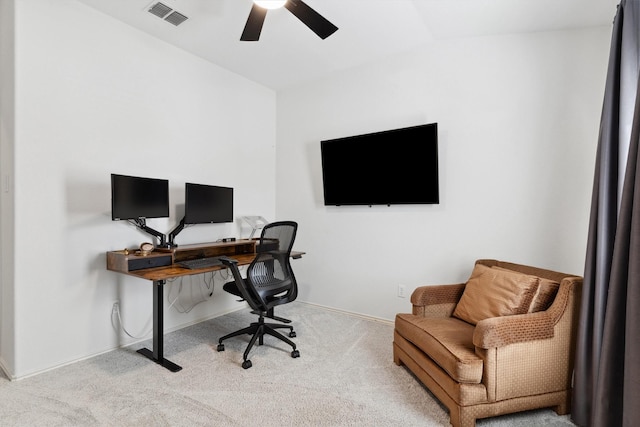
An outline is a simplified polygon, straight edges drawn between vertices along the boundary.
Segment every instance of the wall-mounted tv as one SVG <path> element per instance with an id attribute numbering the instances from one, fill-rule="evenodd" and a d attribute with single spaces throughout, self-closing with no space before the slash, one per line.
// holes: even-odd
<path id="1" fill-rule="evenodd" d="M 169 187 L 168 180 L 163 179 L 149 178 L 111 174 L 111 184 L 112 220 L 135 220 L 147 218 L 154 218 L 169 217 Z"/>
<path id="2" fill-rule="evenodd" d="M 190 183 L 186 183 L 185 188 L 185 211 L 184 224 L 222 223 L 229 222 L 233 222 L 233 188 Z"/>
<path id="3" fill-rule="evenodd" d="M 321 152 L 324 196 L 324 205 L 355 205 L 430 204 L 439 204 L 438 143 L 437 123 L 423 125 L 321 141 Z"/>

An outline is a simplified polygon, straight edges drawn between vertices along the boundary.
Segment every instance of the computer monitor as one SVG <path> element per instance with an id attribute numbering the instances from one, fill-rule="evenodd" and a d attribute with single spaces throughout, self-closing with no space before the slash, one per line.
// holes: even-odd
<path id="1" fill-rule="evenodd" d="M 156 218 L 169 217 L 169 187 L 168 180 L 163 179 L 149 178 L 111 174 L 111 182 L 112 220 L 137 220 L 141 218 Z"/>
<path id="2" fill-rule="evenodd" d="M 185 188 L 185 213 L 184 224 L 190 224 L 223 223 L 233 222 L 233 188 L 190 183 L 186 183 Z"/>

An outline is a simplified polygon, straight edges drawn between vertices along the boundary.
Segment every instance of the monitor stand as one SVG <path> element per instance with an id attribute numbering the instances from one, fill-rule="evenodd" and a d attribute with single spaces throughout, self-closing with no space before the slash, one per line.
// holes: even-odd
<path id="1" fill-rule="evenodd" d="M 179 246 L 175 243 L 175 239 L 178 234 L 184 229 L 185 225 L 185 217 L 183 217 L 179 224 L 169 233 L 168 241 L 167 246 L 170 247 L 175 247 Z"/>
<path id="2" fill-rule="evenodd" d="M 159 239 L 159 243 L 157 247 L 168 247 L 167 241 L 165 235 L 151 228 L 146 225 L 146 218 L 138 218 L 134 220 L 130 220 L 134 225 L 143 231 Z"/>

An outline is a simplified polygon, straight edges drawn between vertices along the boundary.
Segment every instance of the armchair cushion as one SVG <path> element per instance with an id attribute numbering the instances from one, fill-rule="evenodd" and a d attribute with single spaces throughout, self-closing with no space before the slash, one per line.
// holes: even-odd
<path id="1" fill-rule="evenodd" d="M 493 268 L 480 264 L 476 264 L 462 295 L 452 315 L 473 325 L 484 319 L 508 315 L 522 314 L 527 313 L 538 288 L 539 281 L 538 277 L 504 269 Z"/>
<path id="2" fill-rule="evenodd" d="M 436 361 L 440 367 L 459 383 L 479 384 L 482 378 L 483 366 L 483 360 L 477 355 L 472 341 L 475 327 L 454 317 L 435 317 L 427 318 L 411 314 L 396 314 L 396 329 L 398 333 Z"/>
<path id="3" fill-rule="evenodd" d="M 554 299 L 560 286 L 559 282 L 553 280 L 540 277 L 538 286 L 529 308 L 528 312 L 532 313 L 545 310 L 550 306 Z M 493 266 L 490 268 L 506 271 L 515 271 L 499 266 Z"/>
<path id="4" fill-rule="evenodd" d="M 560 285 L 558 282 L 542 278 L 540 278 L 538 289 L 534 297 L 529 310 L 530 313 L 533 313 L 546 310 L 551 304 L 555 298 L 557 294 Z"/>

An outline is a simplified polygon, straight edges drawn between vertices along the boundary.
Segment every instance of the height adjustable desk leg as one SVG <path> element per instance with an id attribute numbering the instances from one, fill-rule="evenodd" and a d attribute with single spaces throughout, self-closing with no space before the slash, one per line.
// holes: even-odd
<path id="1" fill-rule="evenodd" d="M 173 372 L 181 371 L 182 367 L 164 358 L 163 353 L 163 329 L 163 285 L 165 284 L 165 280 L 153 281 L 153 351 L 146 348 L 142 348 L 137 352 L 148 358 L 160 365 Z"/>

